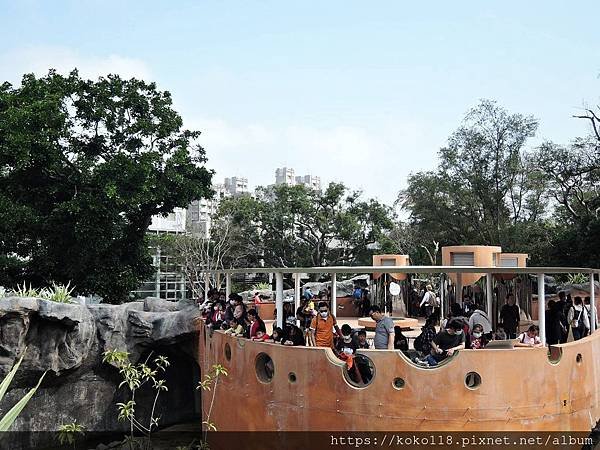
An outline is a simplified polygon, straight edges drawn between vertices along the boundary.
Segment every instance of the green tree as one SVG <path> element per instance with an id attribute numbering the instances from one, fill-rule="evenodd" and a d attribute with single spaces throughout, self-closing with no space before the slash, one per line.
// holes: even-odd
<path id="1" fill-rule="evenodd" d="M 538 226 L 547 216 L 545 197 L 548 188 L 547 179 L 536 170 L 535 158 L 524 149 L 528 139 L 534 136 L 538 123 L 533 117 L 510 113 L 492 101 L 484 100 L 467 114 L 463 123 L 449 138 L 448 145 L 439 151 L 440 164 L 437 170 L 412 174 L 408 180 L 408 187 L 400 193 L 398 203 L 409 212 L 409 224 L 416 229 L 418 240 L 429 242 L 439 242 L 443 245 L 463 244 L 502 245 L 506 251 L 543 251 L 529 246 L 528 237 L 549 231 L 547 226 Z"/>
<path id="2" fill-rule="evenodd" d="M 218 217 L 229 221 L 243 231 L 238 235 L 253 247 L 247 252 L 266 265 L 275 267 L 302 266 L 346 265 L 360 263 L 369 263 L 374 248 L 389 249 L 394 245 L 388 235 L 394 225 L 393 216 L 387 207 L 374 200 L 362 200 L 359 193 L 351 192 L 342 184 L 330 183 L 324 191 L 316 191 L 303 186 L 274 186 L 259 189 L 257 198 L 245 197 L 229 199 L 221 204 Z"/>
<path id="3" fill-rule="evenodd" d="M 53 281 L 66 284 L 70 281 L 78 293 L 97 293 L 110 302 L 120 302 L 143 279 L 151 274 L 151 262 L 145 242 L 145 234 L 153 215 L 170 213 L 175 207 L 186 207 L 192 200 L 210 196 L 212 172 L 203 167 L 204 151 L 196 142 L 200 132 L 183 129 L 182 118 L 172 108 L 171 94 L 157 90 L 156 84 L 134 79 L 126 80 L 112 74 L 94 81 L 81 79 L 76 70 L 66 77 L 51 71 L 43 78 L 25 74 L 19 87 L 6 83 L 0 86 L 0 264 L 1 284 L 13 285 L 24 280 L 38 286 L 47 286 Z"/>

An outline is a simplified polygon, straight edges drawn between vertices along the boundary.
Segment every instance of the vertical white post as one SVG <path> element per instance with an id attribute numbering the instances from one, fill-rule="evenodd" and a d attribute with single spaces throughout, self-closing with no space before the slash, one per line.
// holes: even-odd
<path id="1" fill-rule="evenodd" d="M 331 311 L 333 315 L 337 317 L 337 274 L 332 272 L 331 277 Z"/>
<path id="2" fill-rule="evenodd" d="M 275 273 L 276 285 L 276 305 L 277 315 L 276 322 L 278 327 L 283 328 L 283 274 L 280 272 Z"/>
<path id="3" fill-rule="evenodd" d="M 493 318 L 493 299 L 492 278 L 492 274 L 487 272 L 486 277 L 486 289 L 487 311 L 488 317 L 490 320 L 492 327 L 495 327 L 495 323 L 496 321 L 494 316 Z"/>
<path id="4" fill-rule="evenodd" d="M 206 272 L 204 274 L 204 301 L 207 301 L 208 299 L 208 292 L 210 288 L 210 273 Z"/>
<path id="5" fill-rule="evenodd" d="M 383 287 L 384 291 L 384 314 L 387 314 L 387 290 L 388 292 L 387 283 L 387 273 L 384 273 Z"/>
<path id="6" fill-rule="evenodd" d="M 537 274 L 538 288 L 538 318 L 539 334 L 542 344 L 546 345 L 545 319 L 545 293 L 544 274 Z"/>
<path id="7" fill-rule="evenodd" d="M 295 303 L 294 314 L 300 306 L 301 293 L 300 284 L 300 274 L 295 272 L 294 277 L 294 305 Z"/>
<path id="8" fill-rule="evenodd" d="M 594 272 L 590 272 L 590 309 L 591 307 L 590 316 L 591 314 L 590 334 L 596 332 L 596 323 L 597 319 L 596 314 L 595 289 L 595 276 Z"/>
<path id="9" fill-rule="evenodd" d="M 229 273 L 228 272 L 225 276 L 225 290 L 227 301 L 229 301 L 229 297 L 231 293 L 231 274 Z"/>

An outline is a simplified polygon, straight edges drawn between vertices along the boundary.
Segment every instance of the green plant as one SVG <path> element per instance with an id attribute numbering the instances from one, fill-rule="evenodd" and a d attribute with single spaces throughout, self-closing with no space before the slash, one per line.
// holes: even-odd
<path id="1" fill-rule="evenodd" d="M 76 423 L 76 421 L 68 424 L 64 424 L 60 426 L 59 431 L 58 439 L 61 445 L 67 444 L 72 445 L 75 449 L 75 443 L 79 435 L 83 435 L 85 432 L 85 427 L 82 425 Z"/>
<path id="2" fill-rule="evenodd" d="M 588 275 L 581 273 L 577 273 L 575 274 L 568 274 L 567 279 L 567 283 L 572 285 L 588 283 L 589 279 Z"/>
<path id="3" fill-rule="evenodd" d="M 204 438 L 204 443 L 206 443 L 208 431 L 217 431 L 216 425 L 210 421 L 210 418 L 216 395 L 216 391 L 219 381 L 220 375 L 228 376 L 228 372 L 226 368 L 219 364 L 215 364 L 209 373 L 205 375 L 204 380 L 200 381 L 196 389 L 201 389 L 204 391 L 212 391 L 212 395 L 210 405 L 205 418 L 203 414 Z M 201 445 L 201 448 L 207 448 L 207 447 Z"/>
<path id="4" fill-rule="evenodd" d="M 256 284 L 251 287 L 251 291 L 271 290 L 272 288 L 271 284 L 270 284 L 266 282 L 261 282 Z"/>
<path id="5" fill-rule="evenodd" d="M 143 363 L 134 364 L 130 362 L 128 352 L 114 350 L 104 351 L 103 362 L 115 365 L 118 369 L 124 380 L 119 384 L 119 388 L 125 386 L 130 390 L 131 398 L 126 402 L 121 402 L 117 403 L 118 411 L 118 419 L 122 421 L 126 420 L 130 422 L 130 436 L 128 436 L 129 447 L 132 448 L 133 441 L 137 441 L 133 434 L 136 431 L 143 433 L 146 439 L 146 447 L 150 448 L 152 430 L 158 426 L 159 417 L 154 416 L 156 405 L 160 392 L 169 390 L 165 384 L 165 380 L 159 377 L 159 373 L 164 373 L 170 364 L 167 358 L 163 356 L 158 356 L 153 359 L 154 369 L 148 363 L 152 355 L 152 352 Z M 142 422 L 143 419 L 136 417 L 136 391 L 146 384 L 152 384 L 152 388 L 156 390 L 151 411 L 147 424 Z"/>
<path id="6" fill-rule="evenodd" d="M 17 285 L 17 288 L 12 292 L 14 296 L 23 297 L 38 297 L 39 295 L 39 291 L 32 287 L 32 285 L 27 286 L 25 282 L 23 282 L 23 285 Z"/>
<path id="7" fill-rule="evenodd" d="M 6 413 L 0 420 L 0 432 L 6 432 L 10 427 L 35 393 L 41 384 L 45 376 L 46 372 L 44 372 L 38 381 L 37 385 L 33 388 Z M 2 400 L 19 367 L 21 364 L 25 355 L 26 349 L 21 357 L 8 374 L 0 384 L 0 401 Z"/>
<path id="8" fill-rule="evenodd" d="M 61 284 L 57 284 L 53 282 L 52 285 L 52 289 L 46 290 L 47 294 L 47 299 L 55 302 L 66 303 L 72 303 L 71 299 L 71 295 L 75 287 L 70 287 L 70 282 L 68 282 L 66 286 Z"/>

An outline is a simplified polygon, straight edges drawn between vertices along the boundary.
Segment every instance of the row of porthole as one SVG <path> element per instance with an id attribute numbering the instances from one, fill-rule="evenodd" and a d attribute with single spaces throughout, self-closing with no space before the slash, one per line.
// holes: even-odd
<path id="1" fill-rule="evenodd" d="M 270 356 L 262 352 L 257 355 L 255 363 L 255 370 L 257 377 L 261 382 L 268 383 L 272 380 L 274 373 L 274 364 Z M 468 372 L 465 378 L 465 386 L 470 389 L 476 389 L 482 384 L 481 376 L 476 372 Z M 395 389 L 400 390 L 405 387 L 405 382 L 403 378 L 398 377 L 393 380 L 392 384 Z M 374 378 L 374 368 L 373 370 L 372 377 L 368 383 L 363 385 L 356 384 L 346 372 L 346 379 L 355 387 L 363 388 L 368 386 Z M 231 348 L 228 342 L 224 347 L 225 358 L 229 361 L 231 360 Z M 293 371 L 288 374 L 288 379 L 290 383 L 295 383 L 298 379 Z M 372 361 L 366 355 L 357 355 L 357 357 L 361 357 L 368 361 L 369 366 L 373 367 Z M 582 361 L 582 356 L 579 352 L 576 357 L 576 361 L 579 365 Z M 347 373 L 347 367 L 343 368 Z"/>

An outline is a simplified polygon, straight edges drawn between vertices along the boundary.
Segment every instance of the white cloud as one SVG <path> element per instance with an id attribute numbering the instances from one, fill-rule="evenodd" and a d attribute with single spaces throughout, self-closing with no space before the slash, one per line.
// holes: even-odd
<path id="1" fill-rule="evenodd" d="M 67 74 L 75 68 L 79 70 L 81 76 L 85 78 L 96 78 L 101 75 L 106 75 L 110 73 L 118 74 L 125 78 L 135 77 L 146 79 L 151 79 L 151 72 L 148 66 L 141 60 L 114 54 L 100 56 L 96 55 L 83 55 L 68 48 L 49 46 L 36 46 L 11 50 L 0 54 L 0 79 L 9 81 L 14 84 L 18 83 L 24 73 L 33 73 L 39 76 L 44 75 L 52 68 L 63 74 Z"/>

